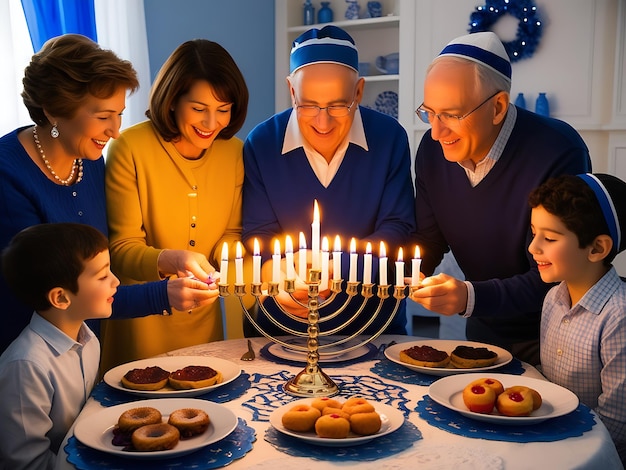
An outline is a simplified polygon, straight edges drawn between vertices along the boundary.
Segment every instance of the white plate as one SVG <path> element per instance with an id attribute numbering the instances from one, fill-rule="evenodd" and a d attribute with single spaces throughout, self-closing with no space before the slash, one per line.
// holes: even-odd
<path id="1" fill-rule="evenodd" d="M 107 384 L 116 389 L 136 395 L 151 398 L 160 398 L 191 397 L 201 395 L 235 380 L 241 373 L 239 366 L 229 361 L 219 358 L 200 356 L 171 356 L 169 357 L 159 357 L 135 361 L 118 366 L 106 372 L 103 379 Z M 167 385 L 163 388 L 155 391 L 145 391 L 128 389 L 122 385 L 121 378 L 130 370 L 138 368 L 140 369 L 152 366 L 158 366 L 167 371 L 172 372 L 190 365 L 208 366 L 222 373 L 223 381 L 217 384 L 211 386 L 194 389 L 178 390 Z"/>
<path id="2" fill-rule="evenodd" d="M 347 438 L 340 439 L 324 438 L 318 437 L 314 431 L 308 432 L 296 432 L 286 429 L 282 424 L 282 415 L 293 407 L 300 404 L 305 404 L 310 405 L 313 400 L 308 398 L 291 402 L 279 408 L 272 412 L 269 418 L 271 424 L 275 429 L 284 434 L 300 439 L 305 442 L 318 445 L 332 447 L 342 447 L 363 444 L 372 440 L 388 434 L 398 429 L 404 422 L 404 416 L 401 411 L 388 405 L 371 401 L 381 418 L 382 423 L 379 431 L 375 434 L 367 436 L 362 436 L 350 433 Z"/>
<path id="3" fill-rule="evenodd" d="M 481 374 L 468 374 L 445 377 L 436 381 L 430 385 L 428 394 L 434 401 L 467 417 L 495 424 L 518 425 L 536 424 L 549 419 L 565 415 L 573 411 L 578 407 L 579 401 L 576 395 L 569 390 L 546 380 L 508 374 Z M 491 414 L 482 414 L 469 411 L 463 402 L 462 393 L 464 388 L 473 381 L 485 377 L 493 378 L 500 381 L 505 388 L 515 386 L 527 386 L 537 391 L 542 396 L 542 404 L 540 408 L 532 412 L 530 416 L 514 417 L 500 415 L 496 410 Z"/>
<path id="4" fill-rule="evenodd" d="M 367 344 L 348 352 L 342 352 L 346 349 L 363 341 L 363 338 L 358 337 L 354 339 L 341 344 L 337 346 L 331 346 L 319 350 L 320 357 L 319 362 L 324 363 L 340 362 L 360 358 L 370 351 Z M 268 352 L 279 358 L 296 362 L 307 363 L 307 352 L 297 350 L 274 343 L 268 347 Z M 295 346 L 305 347 L 309 338 L 282 338 L 282 340 Z M 319 339 L 321 345 L 325 344 L 344 338 L 340 336 L 329 336 Z"/>
<path id="5" fill-rule="evenodd" d="M 74 435 L 83 444 L 94 449 L 123 457 L 141 459 L 159 459 L 187 454 L 218 441 L 229 435 L 237 427 L 237 418 L 233 412 L 222 405 L 205 400 L 185 398 L 172 398 L 168 399 L 143 400 L 119 405 L 103 409 L 96 413 L 78 421 L 74 429 Z M 125 411 L 136 407 L 152 407 L 157 409 L 162 413 L 163 421 L 167 422 L 170 413 L 180 408 L 194 408 L 204 410 L 210 417 L 210 426 L 203 434 L 182 440 L 171 450 L 148 452 L 140 452 L 124 451 L 121 446 L 112 445 L 113 430 L 117 423 L 120 415 Z"/>
<path id="6" fill-rule="evenodd" d="M 462 373 L 470 373 L 490 370 L 507 364 L 512 361 L 512 356 L 510 352 L 502 348 L 492 345 L 470 341 L 452 340 L 423 340 L 423 341 L 399 343 L 389 347 L 384 351 L 385 355 L 389 360 L 415 371 L 430 375 L 441 376 L 445 376 Z M 475 347 L 484 347 L 498 354 L 496 362 L 490 366 L 466 369 L 456 368 L 450 364 L 444 368 L 435 368 L 420 366 L 409 364 L 400 360 L 399 353 L 414 346 L 426 346 L 430 346 L 438 350 L 444 351 L 450 354 L 459 345 Z"/>

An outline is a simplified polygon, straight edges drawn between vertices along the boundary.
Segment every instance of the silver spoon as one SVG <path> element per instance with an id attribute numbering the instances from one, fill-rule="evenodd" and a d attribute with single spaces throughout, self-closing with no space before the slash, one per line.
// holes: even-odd
<path id="1" fill-rule="evenodd" d="M 254 360 L 256 356 L 252 347 L 251 341 L 248 338 L 247 342 L 248 346 L 248 350 L 242 355 L 240 359 L 244 361 L 250 361 Z"/>

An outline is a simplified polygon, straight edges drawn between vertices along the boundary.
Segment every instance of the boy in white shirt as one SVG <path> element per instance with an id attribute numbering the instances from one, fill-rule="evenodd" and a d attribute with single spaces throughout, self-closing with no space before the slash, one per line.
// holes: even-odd
<path id="1" fill-rule="evenodd" d="M 30 323 L 0 357 L 0 469 L 52 469 L 61 443 L 85 403 L 97 378 L 100 356 L 100 343 L 84 320 L 109 317 L 119 281 L 111 272 L 107 238 L 90 225 L 63 223 L 32 226 L 18 233 L 2 253 L 2 272 L 8 284 L 20 299 L 34 308 Z"/>

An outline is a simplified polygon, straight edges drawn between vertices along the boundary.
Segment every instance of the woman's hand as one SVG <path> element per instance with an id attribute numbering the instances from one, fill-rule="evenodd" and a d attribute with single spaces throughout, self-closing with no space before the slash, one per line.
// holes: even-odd
<path id="1" fill-rule="evenodd" d="M 204 281 L 215 278 L 214 274 L 215 270 L 208 261 L 205 255 L 200 253 L 187 250 L 175 250 L 165 249 L 160 254 L 158 260 L 158 269 L 165 277 L 169 275 L 176 275 L 180 278 L 187 277 L 194 277 L 199 280 Z"/>
<path id="2" fill-rule="evenodd" d="M 180 278 L 172 278 L 168 280 L 167 287 L 167 292 L 170 305 L 174 308 L 181 311 L 191 311 L 192 309 L 213 303 L 219 296 L 219 291 L 215 283 L 209 284 L 199 280 L 189 277 L 182 277 Z"/>

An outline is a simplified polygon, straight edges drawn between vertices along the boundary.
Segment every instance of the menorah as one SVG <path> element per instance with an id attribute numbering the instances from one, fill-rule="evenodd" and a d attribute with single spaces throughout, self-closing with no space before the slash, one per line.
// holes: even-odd
<path id="1" fill-rule="evenodd" d="M 288 343 L 265 331 L 245 304 L 243 298 L 246 294 L 246 285 L 243 281 L 242 258 L 239 243 L 235 260 L 236 271 L 234 293 L 239 299 L 243 311 L 249 321 L 263 336 L 284 347 L 307 354 L 306 364 L 303 370 L 284 384 L 283 388 L 285 392 L 298 397 L 334 396 L 339 392 L 339 386 L 319 367 L 320 356 L 335 354 L 344 354 L 366 345 L 380 336 L 394 319 L 401 301 L 405 298 L 404 267 L 401 247 L 396 264 L 396 283 L 394 287 L 387 283 L 387 259 L 383 242 L 379 253 L 380 277 L 378 286 L 371 282 L 371 245 L 368 244 L 364 259 L 363 282 L 358 282 L 356 278 L 357 257 L 354 238 L 350 248 L 350 273 L 345 289 L 347 296 L 341 305 L 332 312 L 320 317 L 320 311 L 328 307 L 343 290 L 344 281 L 341 277 L 341 252 L 337 236 L 333 253 L 333 279 L 328 280 L 328 250 L 326 238 L 322 247 L 322 257 L 319 251 L 319 210 L 316 201 L 314 210 L 311 269 L 303 257 L 300 262 L 300 278 L 306 282 L 308 298 L 306 304 L 294 295 L 296 291 L 296 277 L 289 237 L 285 254 L 287 271 L 283 289 L 297 305 L 307 309 L 306 319 L 287 310 L 277 298 L 280 292 L 280 247 L 275 244 L 272 281 L 267 283 L 267 292 L 263 291 L 260 276 L 260 257 L 257 240 L 255 240 L 251 289 L 257 307 L 271 322 L 288 335 L 307 339 L 306 347 Z M 362 314 L 368 302 L 377 301 L 376 311 L 353 333 L 320 345 L 319 337 L 329 337 L 339 334 Z M 395 300 L 394 308 L 382 325 L 373 333 L 368 333 L 354 343 L 353 340 L 362 335 L 381 313 L 384 302 L 392 295 Z M 281 313 L 296 322 L 307 325 L 306 332 L 296 330 L 281 323 L 264 304 L 270 297 Z M 224 244 L 222 252 L 221 279 L 226 283 L 218 282 L 219 293 L 222 298 L 230 295 L 226 273 L 228 264 L 228 246 Z M 336 327 L 321 331 L 320 326 L 344 313 L 353 303 L 357 303 L 354 310 Z M 411 291 L 418 287 L 420 260 L 418 247 L 412 264 Z M 300 254 L 307 253 L 300 233 Z M 325 298 L 320 297 L 320 289 L 327 290 L 331 293 Z M 324 349 L 334 348 L 332 353 L 325 353 Z M 360 305 L 356 298 L 360 294 Z"/>

